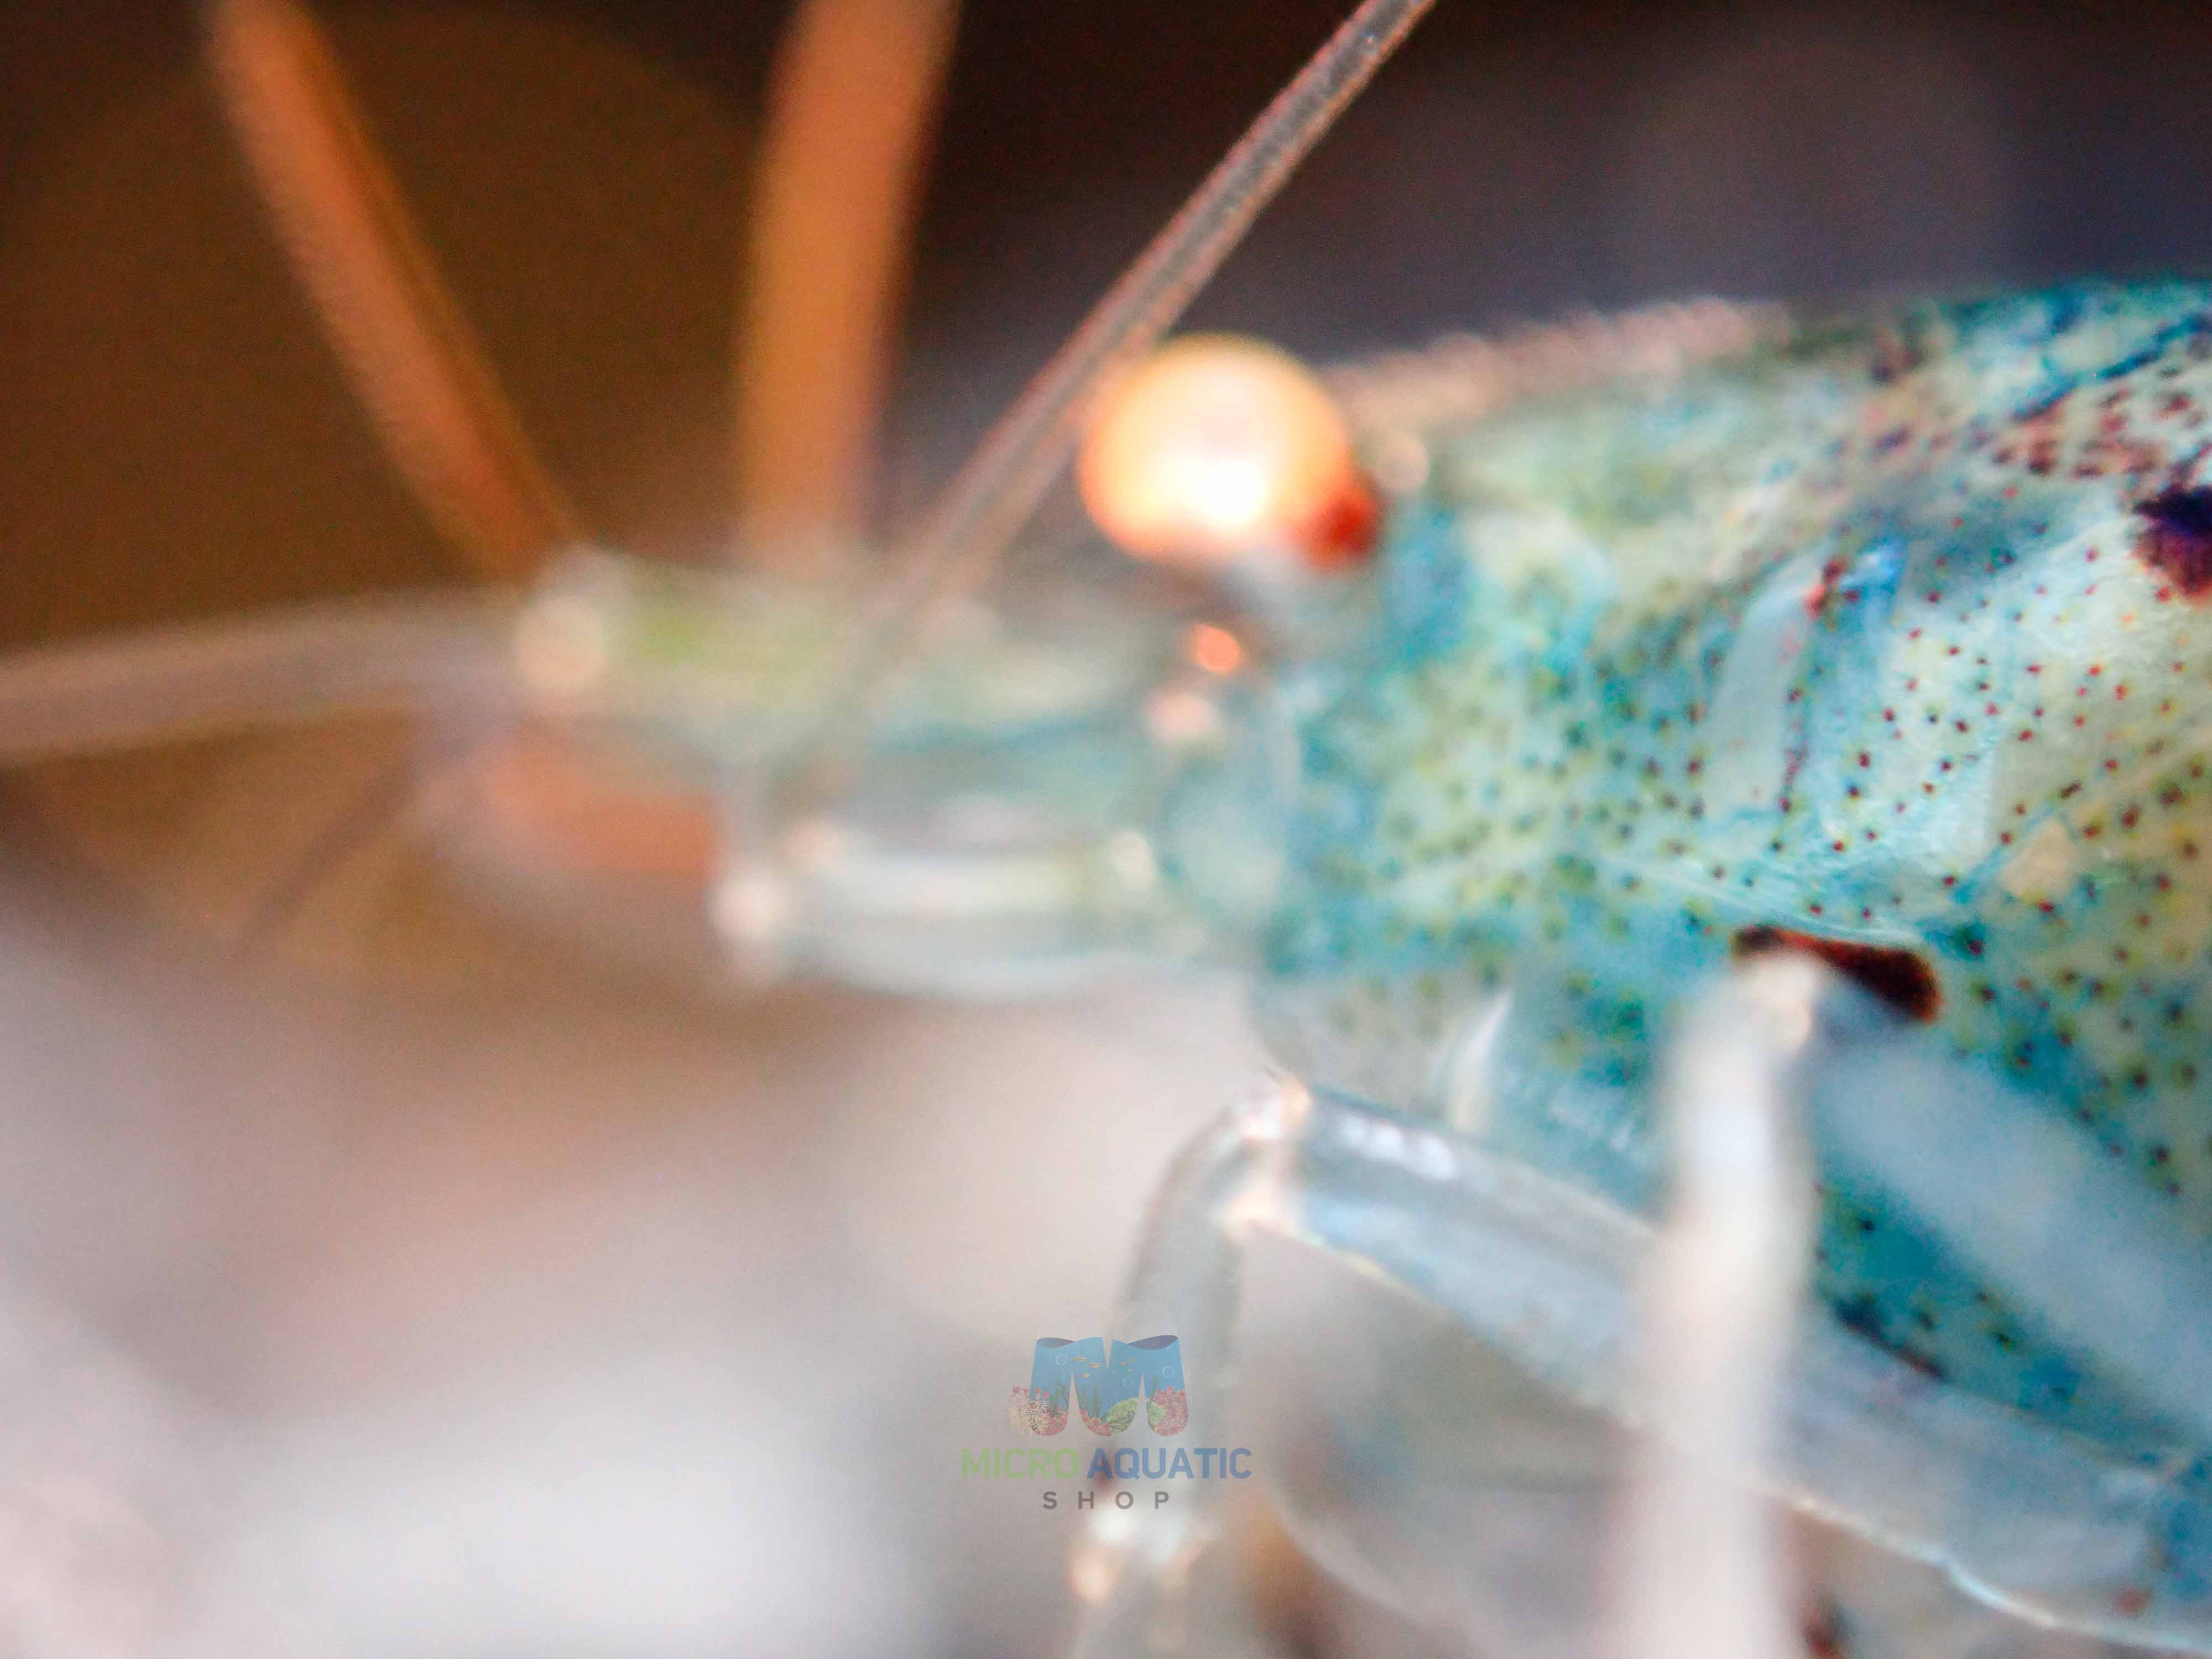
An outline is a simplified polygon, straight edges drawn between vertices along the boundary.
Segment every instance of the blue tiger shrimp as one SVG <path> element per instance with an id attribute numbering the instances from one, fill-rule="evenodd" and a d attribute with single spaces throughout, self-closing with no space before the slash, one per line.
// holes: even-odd
<path id="1" fill-rule="evenodd" d="M 1135 965 L 1209 961 L 1241 969 L 1283 1076 L 1204 1133 L 1167 1179 L 1130 1300 L 1176 1310 L 1212 1373 L 1228 1375 L 1237 1261 L 1257 1233 L 1292 1238 L 1392 1283 L 1577 1407 L 1684 1438 L 1633 1361 L 1642 1280 L 1698 1182 L 1700 1102 L 1747 1091 L 1805 1143 L 1748 1153 L 1747 1188 L 1806 1187 L 1804 1296 L 1776 1268 L 1786 1341 L 1741 1407 L 1772 1433 L 1715 1432 L 1759 1490 L 2037 1621 L 2100 1638 L 2212 1652 L 2212 1407 L 2199 1314 L 2212 1300 L 2202 1020 L 2212 918 L 2194 871 L 2208 835 L 2203 645 L 2212 590 L 2212 287 L 2106 283 L 1805 313 L 1711 301 L 1437 348 L 1322 376 L 1376 514 L 1327 559 L 1299 561 L 1272 520 L 1182 586 L 1141 568 L 984 585 L 1114 378 L 1151 347 L 1290 167 L 1426 7 L 1370 0 L 1000 426 L 890 577 L 656 567 L 574 544 L 574 527 L 463 350 L 447 352 L 462 444 L 410 457 L 464 538 L 495 550 L 571 548 L 512 595 L 276 618 L 0 662 L 4 750 L 25 757 L 363 707 L 465 710 L 452 737 L 482 809 L 453 852 L 526 887 L 532 854 L 599 882 L 591 926 L 621 930 L 641 878 L 675 875 L 749 980 L 801 974 L 929 995 L 1020 996 Z M 245 43 L 246 141 L 311 282 L 346 285 L 345 234 L 252 117 L 329 94 Z M 1099 1545 L 1097 1651 L 1133 1637 L 1177 1574 Z M 1329 1563 L 1387 1587 L 1411 1566 L 1288 1504 L 1287 1525 Z M 1202 1563 L 1217 1521 L 1200 1510 L 1174 1547 Z M 353 252 L 394 233 L 372 189 Z"/>

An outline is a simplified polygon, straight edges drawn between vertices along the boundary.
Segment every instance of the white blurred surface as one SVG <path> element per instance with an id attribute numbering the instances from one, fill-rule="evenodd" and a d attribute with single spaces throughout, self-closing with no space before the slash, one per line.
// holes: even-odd
<path id="1" fill-rule="evenodd" d="M 1223 987 L 1127 992 L 1092 1008 L 943 1012 L 813 993 L 716 1007 L 587 974 L 426 996 L 291 985 L 128 937 L 44 903 L 43 925 L 10 925 L 0 953 L 10 1071 L 0 1103 L 0 1194 L 9 1262 L 49 1295 L 90 1309 L 112 1387 L 146 1390 L 164 1413 L 222 1429 L 118 1444 L 126 1494 L 173 1461 L 222 1495 L 216 1521 L 149 1521 L 160 1548 L 219 1578 L 229 1557 L 263 1565 L 247 1583 L 351 1653 L 929 1653 L 998 1624 L 997 1651 L 1047 1652 L 1062 1622 L 1059 1534 L 1040 1526 L 1027 1493 L 963 1486 L 958 1449 L 1003 1437 L 1005 1389 L 1025 1376 L 1030 1342 L 1062 1322 L 1102 1324 L 1152 1176 L 1250 1057 Z"/>

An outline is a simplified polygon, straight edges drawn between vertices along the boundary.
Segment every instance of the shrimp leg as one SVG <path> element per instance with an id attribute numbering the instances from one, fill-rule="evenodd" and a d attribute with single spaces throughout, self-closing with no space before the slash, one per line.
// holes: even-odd
<path id="1" fill-rule="evenodd" d="M 273 217 L 343 363 L 399 471 L 429 516 L 488 580 L 521 581 L 535 573 L 553 549 L 579 539 L 577 516 L 525 438 L 520 420 L 412 222 L 312 14 L 292 0 L 218 0 L 209 14 L 209 52 L 227 110 Z"/>

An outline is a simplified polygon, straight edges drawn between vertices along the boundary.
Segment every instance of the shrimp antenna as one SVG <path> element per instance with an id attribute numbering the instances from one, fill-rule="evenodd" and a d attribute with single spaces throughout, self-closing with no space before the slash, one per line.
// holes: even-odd
<path id="1" fill-rule="evenodd" d="M 984 439 L 901 554 L 896 572 L 878 590 L 858 629 L 840 685 L 818 727 L 799 747 L 785 793 L 805 799 L 826 784 L 881 684 L 942 601 L 975 585 L 995 564 L 1073 454 L 1095 393 L 1115 370 L 1151 349 L 1185 310 L 1298 165 L 1434 3 L 1435 0 L 1365 0 L 1259 118 L 1171 221 L 1121 277 Z"/>
<path id="2" fill-rule="evenodd" d="M 805 0 L 779 49 L 745 270 L 735 388 L 738 500 L 748 546 L 790 567 L 802 567 L 823 537 L 856 531 L 908 251 L 908 236 L 957 22 L 957 0 Z"/>
<path id="3" fill-rule="evenodd" d="M 225 108 L 271 216 L 349 379 L 377 424 L 388 454 L 440 531 L 489 580 L 512 582 L 527 578 L 554 548 L 578 538 L 575 514 L 531 449 L 513 409 L 406 212 L 398 191 L 346 88 L 333 52 L 308 13 L 293 0 L 215 0 L 208 13 L 210 56 Z"/>

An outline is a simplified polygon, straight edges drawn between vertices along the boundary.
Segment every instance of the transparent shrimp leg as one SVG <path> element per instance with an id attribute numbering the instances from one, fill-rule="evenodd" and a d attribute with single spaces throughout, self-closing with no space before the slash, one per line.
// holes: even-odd
<path id="1" fill-rule="evenodd" d="M 738 500 L 744 550 L 793 576 L 805 577 L 819 556 L 856 540 L 866 526 L 874 441 L 932 130 L 951 58 L 958 9 L 955 0 L 806 0 L 789 23 L 773 75 L 772 105 L 742 282 L 734 389 Z"/>
<path id="2" fill-rule="evenodd" d="M 1645 1273 L 1639 1362 L 1655 1431 L 1640 1441 L 1620 1510 L 1619 1559 L 1611 1595 L 1611 1651 L 1620 1659 L 1767 1659 L 1790 1652 L 1797 1637 L 1771 1499 L 1747 1485 L 1746 1473 L 1765 1462 L 1792 1311 L 1802 1286 L 1810 1227 L 1810 1179 L 1787 1097 L 1787 1070 L 1810 1024 L 1820 969 L 1806 959 L 1772 961 L 1719 987 L 1702 1001 L 1677 1044 L 1668 1101 L 1674 1152 L 1672 1196 Z"/>
<path id="3" fill-rule="evenodd" d="M 445 702 L 493 702 L 507 684 L 507 632 L 503 608 L 475 595 L 422 596 L 307 605 L 243 619 L 168 628 L 92 642 L 32 648 L 0 658 L 0 764 L 133 747 L 209 733 L 317 720 L 343 714 L 427 712 Z"/>
<path id="4" fill-rule="evenodd" d="M 208 52 L 226 110 L 272 219 L 356 389 L 402 477 L 434 523 L 485 580 L 517 582 L 534 574 L 554 548 L 578 538 L 578 518 L 525 437 L 519 418 L 409 216 L 394 182 L 346 88 L 334 52 L 307 9 L 292 0 L 217 0 L 208 13 Z"/>
<path id="5" fill-rule="evenodd" d="M 1601 1571 L 1652 1598 L 1730 1581 L 1747 1600 L 1740 1650 L 1754 1651 L 1797 1617 L 1748 1482 L 1813 1517 L 1939 1568 L 1984 1604 L 2092 1637 L 2212 1652 L 2212 1601 L 2203 1588 L 2212 1510 L 2185 1470 L 2114 1449 L 1944 1384 L 1853 1333 L 1820 1304 L 1790 1305 L 1793 1189 L 1771 1102 L 1805 1117 L 1824 1162 L 1832 1117 L 1881 1094 L 1882 1118 L 1925 1124 L 1958 1103 L 1996 1107 L 1978 1073 L 1932 1060 L 1894 1020 L 1832 981 L 1773 1013 L 1772 981 L 1713 992 L 1694 1030 L 1723 1030 L 1746 994 L 1770 1007 L 1758 1042 L 1685 1045 L 1677 1099 L 1697 1103 L 1713 1139 L 1678 1167 L 1680 1206 L 1667 1228 L 1466 1139 L 1325 1091 L 1275 1080 L 1210 1127 L 1184 1154 L 1156 1203 L 1127 1301 L 1152 1319 L 1170 1310 L 1208 1387 L 1193 1393 L 1193 1435 L 1216 1437 L 1237 1366 L 1242 1275 L 1263 1238 L 1315 1249 L 1405 1296 L 1535 1383 L 1595 1440 L 1614 1428 L 1651 1437 L 1656 1449 L 1572 1478 L 1617 1493 L 1583 1512 L 1622 1516 L 1628 1532 Z M 1274 1494 L 1291 1531 L 1322 1566 L 1409 1615 L 1473 1632 L 1492 1600 L 1478 1546 L 1487 1524 L 1468 1454 L 1495 1401 L 1470 1394 L 1455 1414 L 1407 1364 L 1402 1388 L 1372 1405 L 1395 1455 L 1367 1461 L 1340 1485 L 1284 1482 Z M 1203 1491 L 1170 1528 L 1118 1538 L 1103 1518 L 1076 1575 L 1097 1601 L 1086 1653 L 1171 1653 L 1185 1607 L 1224 1557 L 1225 1514 Z M 2043 1182 L 2065 1202 L 2132 1217 L 2131 1227 L 2087 1227 L 2085 1284 L 2160 1274 L 2178 1246 L 2080 1164 L 2062 1163 Z M 1648 1599 L 1547 1651 L 1669 1654 L 1653 1630 L 1684 1627 L 1685 1605 Z M 2193 1337 L 2166 1338 L 2158 1310 L 2106 1306 L 2082 1339 L 2173 1368 Z M 1685 1528 L 1699 1533 L 1691 1577 L 1652 1572 Z M 1875 1168 L 1889 1145 L 1870 1140 L 1843 1152 L 1856 1168 Z M 1961 1644 L 1987 1639 L 1994 1611 L 1956 1623 Z M 1990 1264 L 2008 1293 L 2033 1306 L 2039 1291 Z M 1905 1196 L 1940 1230 L 1943 1194 Z M 1870 1628 L 1853 1653 L 1891 1650 Z M 1331 1513 L 1328 1503 L 1347 1493 L 1361 1514 Z"/>
<path id="6" fill-rule="evenodd" d="M 1626 1490 L 1611 1650 L 1644 1659 L 1691 1654 L 1753 1659 L 1785 1652 L 1790 1626 L 1765 1499 L 1744 1487 L 1741 1471 L 1765 1421 L 1804 1249 L 1803 1175 L 1780 1098 L 1790 994 L 1811 981 L 1802 970 L 1790 987 L 1771 974 L 1717 994 L 1690 1037 L 1674 1095 L 1684 1156 L 1675 1212 L 1645 1273 L 1650 1325 L 1644 1362 L 1656 1413 L 1668 1426 Z M 1398 1168 L 1439 1197 L 1449 1190 L 1456 1152 L 1444 1143 L 1282 1079 L 1267 1082 L 1188 1152 L 1156 1207 L 1125 1314 L 1174 1305 L 1186 1328 L 1225 1354 L 1237 1328 L 1237 1250 L 1255 1231 L 1325 1237 L 1282 1206 L 1300 1165 L 1333 1140 L 1342 1156 Z M 1372 1485 L 1381 1435 L 1335 1425 L 1334 1459 L 1363 1466 L 1356 1479 L 1289 1473 L 1287 1501 L 1307 1544 L 1340 1576 L 1409 1613 L 1445 1620 L 1455 1600 L 1482 1601 L 1481 1633 L 1517 1651 L 1587 1651 L 1597 1636 L 1589 1612 L 1605 1604 L 1594 1568 L 1515 1597 L 1442 1592 L 1480 1526 L 1438 1532 L 1379 1513 Z M 1599 1425 L 1547 1409 L 1509 1376 L 1493 1371 L 1475 1380 L 1483 1409 L 1510 1420 L 1509 1450 L 1486 1428 L 1473 1455 L 1398 1464 L 1396 1497 L 1427 1516 L 1455 1479 L 1497 1477 L 1518 1507 L 1543 1500 L 1586 1529 L 1615 1504 L 1609 1481 L 1583 1456 L 1552 1457 L 1529 1443 L 1561 1432 L 1601 1437 Z M 1091 1639 L 1093 1651 L 1148 1651 L 1183 1625 L 1148 1605 L 1155 1597 L 1206 1600 L 1208 1634 L 1224 1617 L 1223 1586 L 1200 1584 L 1190 1569 L 1217 1546 L 1223 1516 L 1205 1508 L 1164 1548 L 1157 1537 L 1139 1556 L 1134 1533 L 1115 1518 L 1091 1542 L 1079 1583 L 1113 1587 Z M 1471 1408 L 1468 1398 L 1437 1398 L 1434 1378 L 1474 1379 L 1464 1358 L 1431 1352 L 1388 1370 L 1400 1380 L 1380 1409 L 1448 1435 Z M 1387 1318 L 1355 1334 L 1361 1348 L 1406 1344 Z M 1364 1559 L 1362 1543 L 1387 1530 L 1399 1546 L 1396 1562 Z M 1231 1386 L 1219 1358 L 1209 1369 L 1209 1401 Z M 1364 1206 L 1368 1194 L 1346 1190 L 1347 1206 Z"/>

